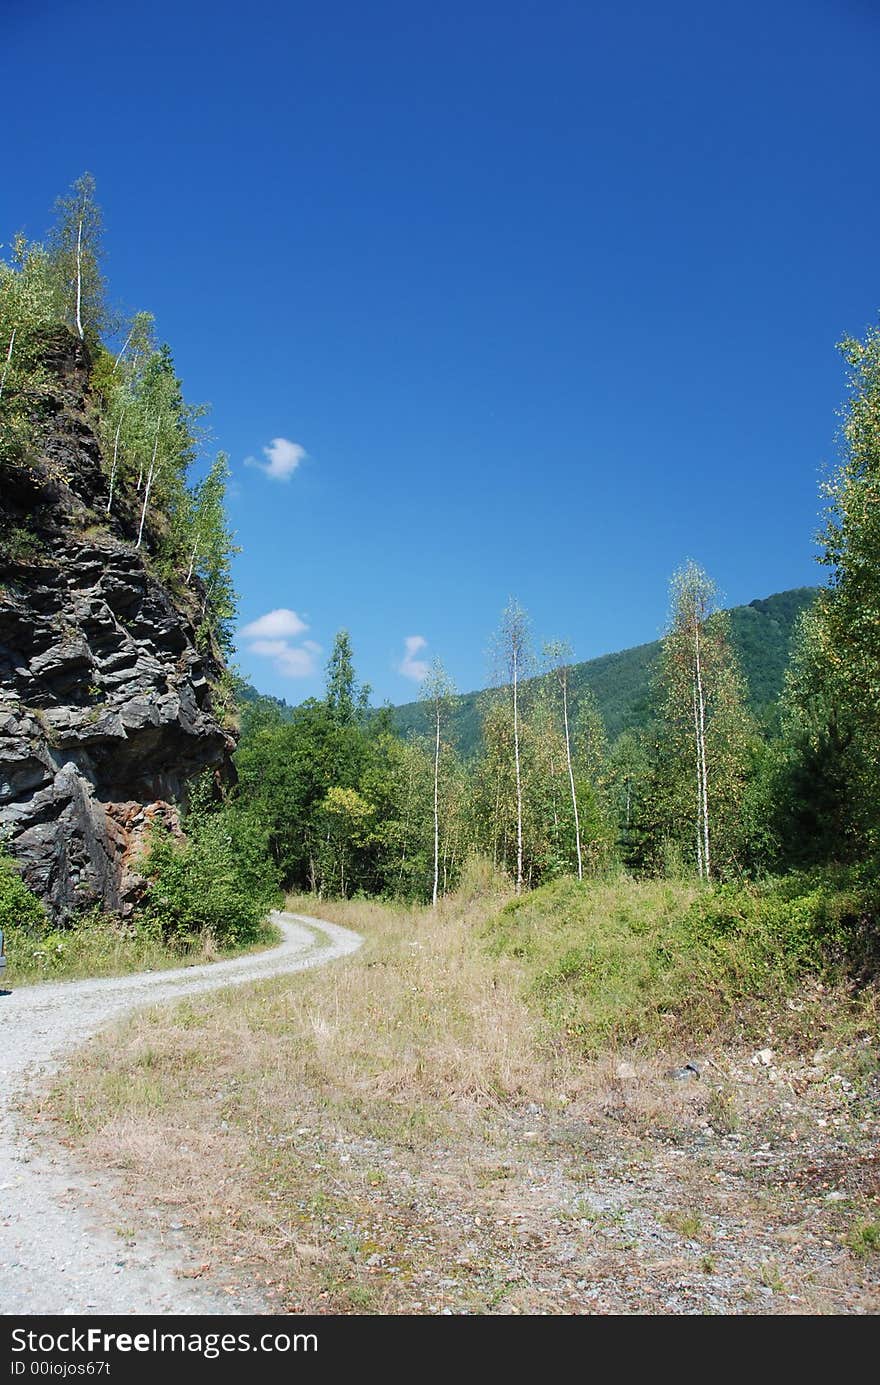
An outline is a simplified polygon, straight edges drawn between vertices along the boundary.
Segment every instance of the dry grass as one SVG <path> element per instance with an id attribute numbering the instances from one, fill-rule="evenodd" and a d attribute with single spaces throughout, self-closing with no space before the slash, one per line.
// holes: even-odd
<path id="1" fill-rule="evenodd" d="M 231 1275 L 264 1294 L 268 1311 L 418 1313 L 443 1312 L 798 1312 L 875 1311 L 878 1256 L 848 1249 L 846 1235 L 877 1217 L 874 1194 L 866 1184 L 829 1203 L 827 1192 L 843 1184 L 828 1160 L 842 1145 L 869 1152 L 878 1127 L 867 1095 L 829 1068 L 814 1083 L 806 1054 L 770 1071 L 733 1052 L 716 1053 L 697 1080 L 674 1080 L 668 1067 L 694 1055 L 610 1049 L 591 1062 L 548 1030 L 525 1001 L 528 975 L 520 958 L 487 953 L 484 925 L 502 901 L 495 896 L 447 901 L 437 912 L 291 899 L 288 907 L 356 928 L 368 938 L 360 954 L 321 971 L 147 1011 L 89 1045 L 58 1082 L 44 1108 L 82 1155 L 116 1175 L 117 1222 L 151 1226 L 164 1237 L 171 1222 L 185 1226 L 192 1261 L 182 1272 Z M 804 1167 L 815 1179 L 797 1182 Z"/>

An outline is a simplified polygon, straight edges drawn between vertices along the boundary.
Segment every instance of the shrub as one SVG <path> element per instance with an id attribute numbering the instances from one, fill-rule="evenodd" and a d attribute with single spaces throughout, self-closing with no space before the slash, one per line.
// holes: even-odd
<path id="1" fill-rule="evenodd" d="M 785 985 L 806 972 L 826 973 L 847 969 L 863 972 L 872 969 L 872 957 L 877 941 L 878 894 L 876 882 L 864 872 L 850 867 L 797 873 L 755 884 L 723 885 L 701 896 L 684 920 L 695 943 L 708 949 L 720 966 L 741 971 L 765 983 L 775 978 Z"/>
<path id="2" fill-rule="evenodd" d="M 7 854 L 0 852 L 0 926 L 5 930 L 13 928 L 29 931 L 40 929 L 46 925 L 46 916 L 41 903 L 21 879 L 17 863 Z"/>
<path id="3" fill-rule="evenodd" d="M 251 815 L 226 808 L 212 812 L 200 808 L 187 818 L 188 840 L 179 843 L 166 831 L 156 830 L 141 871 L 150 881 L 142 907 L 145 917 L 159 927 L 166 938 L 187 937 L 208 929 L 220 944 L 242 942 L 258 936 L 266 914 L 279 897 L 277 872 L 269 855 L 266 829 Z"/>

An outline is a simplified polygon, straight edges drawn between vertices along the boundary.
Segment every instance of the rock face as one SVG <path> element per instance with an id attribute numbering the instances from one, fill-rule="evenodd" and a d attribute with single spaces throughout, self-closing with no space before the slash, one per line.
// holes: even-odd
<path id="1" fill-rule="evenodd" d="M 53 383 L 37 458 L 3 478 L 0 518 L 6 534 L 28 532 L 28 554 L 1 560 L 0 568 L 0 837 L 22 866 L 23 877 L 58 924 L 95 902 L 128 913 L 144 885 L 135 867 L 149 824 L 158 818 L 174 828 L 188 780 L 206 770 L 229 776 L 234 739 L 219 723 L 212 706 L 212 689 L 221 671 L 216 652 L 200 653 L 186 594 L 175 599 L 150 571 L 147 559 L 134 546 L 136 516 L 124 512 L 106 521 L 107 480 L 88 412 L 89 359 L 83 344 L 63 333 L 46 353 Z"/>

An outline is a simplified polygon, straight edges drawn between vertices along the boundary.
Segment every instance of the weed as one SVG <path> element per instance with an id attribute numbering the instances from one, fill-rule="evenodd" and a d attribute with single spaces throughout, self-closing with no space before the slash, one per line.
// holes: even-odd
<path id="1" fill-rule="evenodd" d="M 721 1134 L 732 1134 L 738 1129 L 739 1121 L 735 1100 L 733 1093 L 720 1086 L 714 1086 L 710 1088 L 706 1109 L 706 1115 L 713 1128 Z"/>
<path id="2" fill-rule="evenodd" d="M 849 1230 L 844 1238 L 844 1243 L 857 1258 L 865 1259 L 874 1254 L 880 1252 L 880 1223 L 863 1220 L 855 1223 Z"/>
<path id="3" fill-rule="evenodd" d="M 764 1261 L 760 1268 L 760 1282 L 774 1293 L 784 1293 L 786 1289 L 778 1267 L 774 1261 Z"/>
<path id="4" fill-rule="evenodd" d="M 698 1214 L 692 1212 L 672 1211 L 661 1218 L 664 1224 L 687 1240 L 693 1240 L 697 1239 L 703 1228 L 702 1220 Z"/>

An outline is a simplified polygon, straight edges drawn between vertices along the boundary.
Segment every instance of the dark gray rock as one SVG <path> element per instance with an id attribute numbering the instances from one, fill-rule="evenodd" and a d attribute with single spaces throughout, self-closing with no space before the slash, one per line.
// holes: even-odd
<path id="1" fill-rule="evenodd" d="M 41 457 L 25 471 L 13 476 L 0 497 L 0 522 L 26 524 L 41 539 L 38 559 L 0 563 L 0 838 L 21 863 L 23 877 L 59 924 L 95 902 L 127 912 L 142 888 L 136 861 L 152 821 L 174 826 L 190 780 L 207 769 L 229 778 L 234 740 L 212 708 L 212 687 L 222 670 L 215 651 L 207 656 L 198 649 L 186 593 L 177 599 L 153 576 L 135 543 L 135 516 L 120 513 L 106 526 L 102 523 L 107 481 L 98 443 L 87 422 L 88 354 L 82 344 L 61 333 L 46 357 L 56 379 Z"/>

